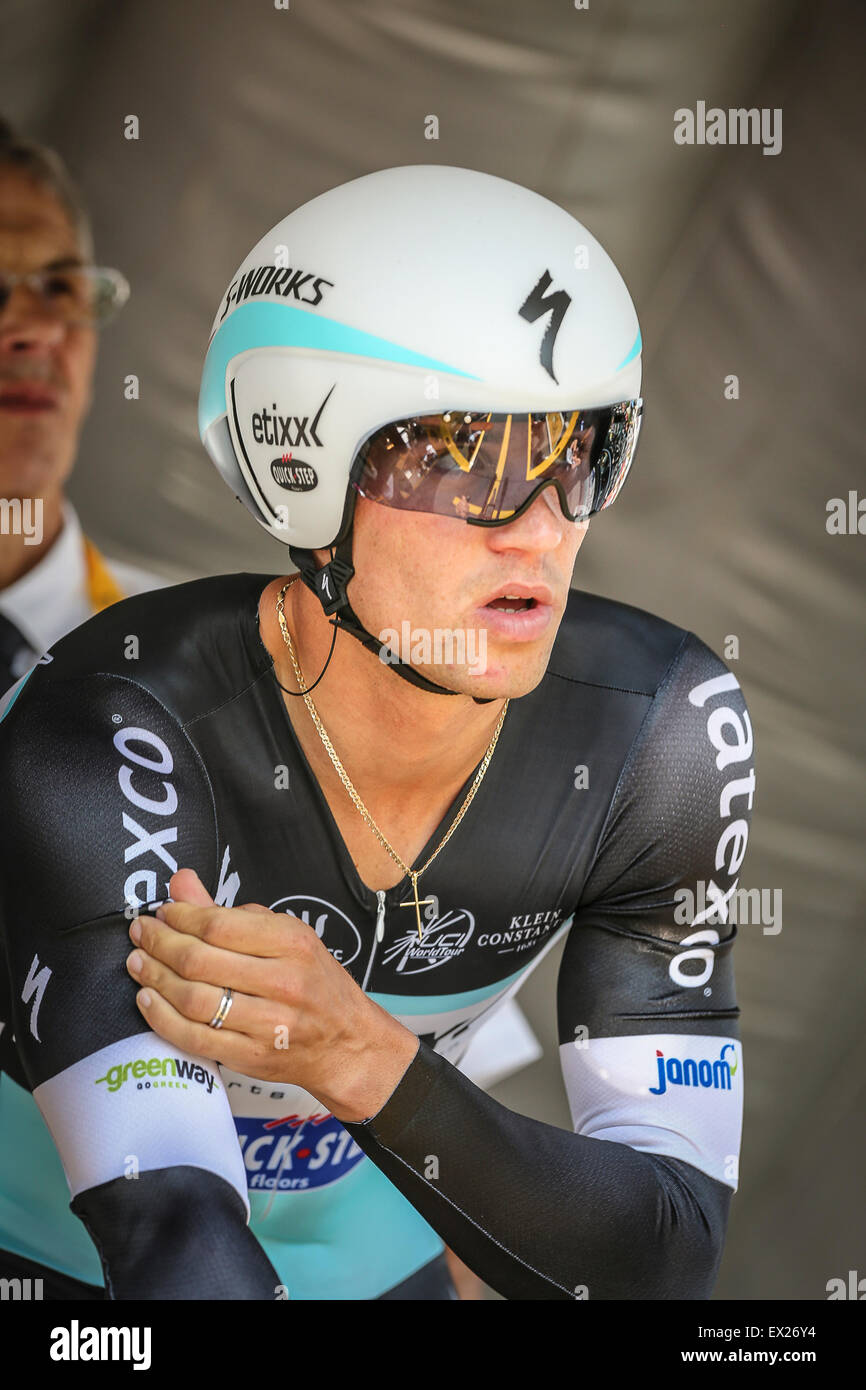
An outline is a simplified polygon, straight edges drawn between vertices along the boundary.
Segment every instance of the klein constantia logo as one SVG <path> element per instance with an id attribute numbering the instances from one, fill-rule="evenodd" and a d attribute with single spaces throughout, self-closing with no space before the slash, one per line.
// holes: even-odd
<path id="1" fill-rule="evenodd" d="M 512 917 L 509 927 L 503 930 L 483 933 L 477 939 L 478 946 L 482 948 L 489 946 L 495 948 L 498 955 L 534 949 L 543 937 L 547 937 L 551 931 L 559 926 L 563 915 L 563 909 L 558 907 L 542 911 L 532 912 Z"/>

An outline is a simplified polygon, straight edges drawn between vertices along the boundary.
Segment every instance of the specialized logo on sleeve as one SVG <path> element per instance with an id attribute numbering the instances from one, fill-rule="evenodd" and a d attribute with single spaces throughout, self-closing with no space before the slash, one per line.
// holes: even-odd
<path id="1" fill-rule="evenodd" d="M 280 899 L 270 905 L 270 910 L 274 912 L 284 912 L 299 918 L 312 928 L 331 954 L 341 965 L 348 966 L 357 957 L 361 949 L 361 934 L 347 915 L 326 900 L 301 894 Z"/>
<path id="2" fill-rule="evenodd" d="M 230 907 L 234 905 L 240 886 L 240 878 L 238 873 L 231 868 L 230 861 L 230 846 L 226 845 L 221 865 L 218 885 L 214 898 L 214 904 L 217 905 Z"/>
<path id="3" fill-rule="evenodd" d="M 34 955 L 21 994 L 22 1002 L 26 1004 L 32 1000 L 29 1023 L 31 1034 L 37 1041 L 41 1041 L 37 1029 L 37 1021 L 39 1009 L 49 980 L 52 974 L 51 968 L 44 966 L 40 969 L 38 955 Z"/>

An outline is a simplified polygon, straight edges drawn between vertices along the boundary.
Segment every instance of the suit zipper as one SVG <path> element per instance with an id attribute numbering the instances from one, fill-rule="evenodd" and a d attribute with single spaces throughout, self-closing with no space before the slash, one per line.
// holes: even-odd
<path id="1" fill-rule="evenodd" d="M 384 935 L 385 902 L 386 894 L 385 890 L 376 890 L 377 906 L 376 925 L 372 947 L 362 987 L 366 991 L 367 984 L 375 958 L 377 943 L 383 941 Z"/>

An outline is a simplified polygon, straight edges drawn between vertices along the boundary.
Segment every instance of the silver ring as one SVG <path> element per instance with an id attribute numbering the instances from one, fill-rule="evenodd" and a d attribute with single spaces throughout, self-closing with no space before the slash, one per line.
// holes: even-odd
<path id="1" fill-rule="evenodd" d="M 232 990 L 226 986 L 223 991 L 219 1006 L 216 1013 L 208 1026 L 217 1029 L 221 1028 L 232 1006 L 233 1001 L 232 996 Z"/>

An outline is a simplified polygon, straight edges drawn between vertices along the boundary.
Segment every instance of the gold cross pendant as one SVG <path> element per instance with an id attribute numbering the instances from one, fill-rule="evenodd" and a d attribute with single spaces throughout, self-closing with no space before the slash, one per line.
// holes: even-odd
<path id="1" fill-rule="evenodd" d="M 416 910 L 416 917 L 419 937 L 419 941 L 422 940 L 422 931 L 420 911 L 420 905 L 431 905 L 435 900 L 431 898 L 420 900 L 418 896 L 417 880 L 419 875 L 416 872 L 409 875 L 412 883 L 414 898 L 399 904 L 399 906 L 414 906 Z"/>

